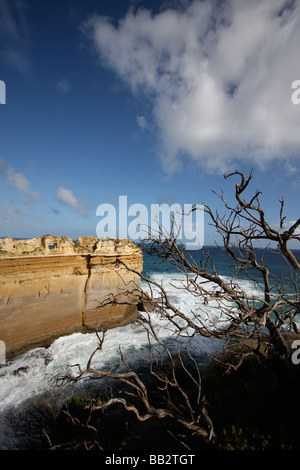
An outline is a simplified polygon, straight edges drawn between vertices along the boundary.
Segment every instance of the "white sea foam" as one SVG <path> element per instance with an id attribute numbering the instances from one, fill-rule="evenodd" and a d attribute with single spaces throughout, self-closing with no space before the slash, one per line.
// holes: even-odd
<path id="1" fill-rule="evenodd" d="M 57 377 L 62 375 L 68 371 L 72 365 L 79 364 L 84 369 L 92 352 L 97 348 L 98 340 L 94 333 L 85 334 L 77 333 L 62 337 L 53 342 L 49 348 L 36 348 L 24 354 L 9 362 L 0 369 L 0 411 L 10 405 L 17 405 L 29 398 L 50 388 Z M 117 367 L 120 361 L 119 346 L 130 361 L 140 360 L 142 355 L 147 356 L 147 336 L 144 327 L 136 322 L 126 326 L 109 330 L 106 336 L 103 349 L 96 354 L 93 362 L 95 366 L 101 367 L 108 363 L 113 367 Z M 185 290 L 177 289 L 181 285 L 178 277 L 171 273 L 166 273 L 162 278 L 160 274 L 151 276 L 155 282 L 163 280 L 163 285 L 168 291 L 170 299 L 175 307 L 188 314 L 192 310 L 198 308 L 194 297 Z M 152 314 L 152 319 L 156 330 L 161 339 L 172 338 L 172 327 L 157 314 Z M 205 310 L 211 317 L 217 313 L 212 305 Z M 209 347 L 209 342 L 204 346 Z M 203 305 L 201 307 L 205 313 Z"/>
<path id="2" fill-rule="evenodd" d="M 78 364 L 84 369 L 92 352 L 97 348 L 98 343 L 97 336 L 93 333 L 85 334 L 78 333 L 62 337 L 53 342 L 49 348 L 36 348 L 8 362 L 0 370 L 0 449 L 5 449 L 9 445 L 5 433 L 5 417 L 12 409 L 20 406 L 42 395 L 58 397 L 62 390 L 53 387 L 55 380 L 70 371 L 79 371 L 72 366 Z M 109 330 L 106 336 L 102 350 L 97 352 L 93 360 L 93 365 L 98 368 L 113 370 L 118 370 L 122 365 L 119 352 L 120 347 L 127 361 L 132 365 L 136 364 L 140 366 L 148 361 L 148 341 L 146 331 L 141 323 L 135 322 L 126 326 Z M 155 282 L 162 282 L 168 293 L 173 304 L 182 311 L 188 314 L 197 307 L 194 297 L 184 289 L 178 289 L 180 282 L 179 276 L 172 273 L 153 273 L 151 277 Z M 151 317 L 157 333 L 162 340 L 167 341 L 170 348 L 175 350 L 187 343 L 187 339 L 179 338 L 173 335 L 170 324 L 160 318 L 159 314 L 153 313 Z M 194 337 L 189 349 L 199 356 L 203 350 L 210 353 L 217 347 L 216 341 L 198 337 Z M 253 286 L 247 281 L 242 281 L 244 290 L 254 293 Z M 206 312 L 211 318 L 219 313 L 212 307 L 207 307 Z"/>

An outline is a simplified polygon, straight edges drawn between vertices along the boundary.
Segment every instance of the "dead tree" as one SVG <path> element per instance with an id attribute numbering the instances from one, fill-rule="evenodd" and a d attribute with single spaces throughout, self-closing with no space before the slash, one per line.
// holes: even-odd
<path id="1" fill-rule="evenodd" d="M 247 180 L 243 173 L 236 171 L 224 177 L 240 176 L 241 182 L 235 185 L 235 197 L 236 205 L 232 206 L 225 199 L 224 192 L 217 194 L 225 207 L 225 216 L 215 212 L 207 205 L 203 205 L 205 213 L 221 238 L 222 243 L 217 245 L 219 250 L 227 256 L 234 267 L 231 279 L 227 281 L 217 270 L 209 250 L 202 249 L 200 259 L 195 259 L 185 251 L 181 243 L 177 240 L 175 228 L 166 238 L 163 226 L 155 238 L 144 240 L 143 246 L 144 252 L 157 258 L 161 262 L 172 263 L 183 276 L 181 288 L 189 292 L 195 298 L 195 308 L 187 314 L 175 308 L 169 300 L 167 291 L 160 285 L 150 280 L 147 281 L 160 292 L 159 309 L 175 325 L 180 333 L 189 329 L 192 334 L 225 339 L 230 344 L 247 339 L 255 339 L 259 347 L 263 332 L 268 332 L 271 346 L 278 352 L 288 357 L 291 351 L 283 331 L 297 331 L 295 318 L 300 312 L 298 281 L 297 275 L 300 268 L 300 263 L 289 246 L 289 241 L 300 241 L 299 229 L 300 218 L 285 230 L 284 201 L 280 200 L 279 228 L 275 229 L 267 220 L 259 199 L 261 193 L 257 191 L 247 200 L 242 197 L 252 178 L 252 172 Z M 289 273 L 289 278 L 280 278 L 270 271 L 264 260 L 265 255 L 270 250 L 286 263 Z M 249 294 L 242 287 L 237 274 L 245 276 L 259 293 Z M 213 306 L 218 315 L 212 320 L 205 309 L 208 305 Z M 257 250 L 257 242 L 264 242 L 263 250 Z M 200 210 L 196 206 L 192 210 Z"/>
<path id="2" fill-rule="evenodd" d="M 119 354 L 126 371 L 118 373 L 93 367 L 94 354 L 102 349 L 104 337 L 98 336 L 99 346 L 89 359 L 86 368 L 82 369 L 79 365 L 77 374 L 62 377 L 62 383 L 73 384 L 87 376 L 110 379 L 124 385 L 121 395 L 114 395 L 96 400 L 90 406 L 93 411 L 106 410 L 115 405 L 120 405 L 142 422 L 154 419 L 169 419 L 181 425 L 188 431 L 208 441 L 215 440 L 214 428 L 208 413 L 205 398 L 202 394 L 200 369 L 191 355 L 187 352 L 189 360 L 195 366 L 192 373 L 183 361 L 183 352 L 178 350 L 177 359 L 171 353 L 166 344 L 160 340 L 152 321 L 154 310 L 173 327 L 173 331 L 179 336 L 193 337 L 197 335 L 219 339 L 230 348 L 242 345 L 241 353 L 233 367 L 238 367 L 248 354 L 267 355 L 270 350 L 288 358 L 292 352 L 285 332 L 297 331 L 296 317 L 300 312 L 299 288 L 298 283 L 299 261 L 290 247 L 290 241 L 300 242 L 298 231 L 300 220 L 285 228 L 284 201 L 280 201 L 279 222 L 277 230 L 268 222 L 260 203 L 260 191 L 256 192 L 247 199 L 243 198 L 252 178 L 252 172 L 247 180 L 239 171 L 225 175 L 226 179 L 237 175 L 241 180 L 235 187 L 235 205 L 229 205 L 223 193 L 218 196 L 225 207 L 225 215 L 215 214 L 209 206 L 204 205 L 205 213 L 223 241 L 217 248 L 227 256 L 232 266 L 232 276 L 226 279 L 217 269 L 209 249 L 204 249 L 191 255 L 177 238 L 177 228 L 167 234 L 161 226 L 157 236 L 143 241 L 142 246 L 145 253 L 154 257 L 160 263 L 171 263 L 180 275 L 180 283 L 175 286 L 192 295 L 194 307 L 189 311 L 183 311 L 173 304 L 168 291 L 163 285 L 133 270 L 148 287 L 147 293 L 134 281 L 130 281 L 118 295 L 110 295 L 99 305 L 99 309 L 108 304 L 130 304 L 138 295 L 143 305 L 143 322 L 149 343 L 149 376 L 155 382 L 160 401 L 154 400 L 146 384 L 136 370 L 128 364 L 121 350 Z M 265 261 L 268 250 L 275 254 L 286 264 L 289 274 L 288 278 L 278 276 L 270 270 Z M 168 368 L 162 360 L 163 367 L 154 367 L 153 344 L 160 345 L 167 359 Z M 253 284 L 253 292 L 247 292 L 240 281 L 241 275 Z M 188 390 L 178 378 L 180 370 L 191 383 Z M 256 242 L 265 242 L 262 250 L 257 249 Z M 213 307 L 215 315 L 211 316 L 212 311 L 206 307 Z"/>
<path id="3" fill-rule="evenodd" d="M 286 357 L 290 356 L 291 348 L 284 332 L 298 332 L 295 319 L 300 312 L 300 304 L 298 275 L 300 263 L 295 254 L 289 246 L 291 241 L 300 242 L 299 230 L 300 218 L 289 227 L 285 227 L 284 200 L 280 200 L 278 228 L 268 222 L 260 201 L 260 191 L 256 191 L 246 199 L 244 195 L 252 179 L 252 172 L 247 179 L 243 173 L 236 171 L 224 177 L 228 179 L 238 175 L 240 182 L 235 185 L 234 197 L 235 205 L 229 204 L 225 198 L 224 193 L 216 194 L 224 206 L 225 214 L 216 213 L 207 205 L 202 205 L 210 223 L 216 230 L 222 242 L 216 246 L 228 259 L 228 264 L 232 266 L 232 274 L 230 279 L 226 278 L 218 271 L 208 248 L 192 254 L 187 252 L 181 241 L 177 239 L 179 231 L 173 220 L 169 233 L 160 225 L 155 236 L 144 240 L 141 244 L 144 252 L 160 263 L 170 263 L 175 266 L 181 280 L 175 286 L 189 293 L 193 299 L 194 308 L 190 312 L 182 311 L 172 303 L 168 291 L 162 284 L 146 278 L 143 274 L 135 272 L 148 287 L 147 300 L 145 304 L 154 308 L 173 325 L 178 335 L 201 335 L 205 337 L 222 339 L 229 346 L 252 344 L 251 350 L 260 355 L 262 343 L 265 350 L 271 349 Z M 138 295 L 141 301 L 145 301 L 145 293 L 136 283 L 124 284 L 124 289 L 119 296 L 110 296 L 101 303 L 100 308 L 110 303 L 130 304 L 130 293 L 134 292 L 134 299 Z M 279 276 L 270 270 L 264 258 L 270 252 L 277 256 L 280 262 L 285 263 L 289 276 Z M 253 292 L 247 292 L 240 281 L 242 275 L 253 287 Z M 263 249 L 257 250 L 258 242 L 263 244 Z M 195 211 L 200 209 L 196 206 L 191 210 Z"/>
<path id="4" fill-rule="evenodd" d="M 119 349 L 121 361 L 125 370 L 121 372 L 115 372 L 98 368 L 93 366 L 93 360 L 96 353 L 102 349 L 105 334 L 97 333 L 99 344 L 88 360 L 86 368 L 82 368 L 78 363 L 73 366 L 73 372 L 57 379 L 57 386 L 67 389 L 86 377 L 105 378 L 117 382 L 118 386 L 118 393 L 111 392 L 111 396 L 108 396 L 107 388 L 96 399 L 92 400 L 85 408 L 89 410 L 88 417 L 85 423 L 79 422 L 68 411 L 64 411 L 69 421 L 88 431 L 96 429 L 90 424 L 92 414 L 99 411 L 107 412 L 111 406 L 120 405 L 128 412 L 133 414 L 139 422 L 145 422 L 152 419 L 167 420 L 172 424 L 168 432 L 172 434 L 172 425 L 179 426 L 187 432 L 187 436 L 180 436 L 180 443 L 189 450 L 189 436 L 198 437 L 209 443 L 213 443 L 215 439 L 213 424 L 208 414 L 206 400 L 202 393 L 200 369 L 187 348 L 185 358 L 179 350 L 175 357 L 170 352 L 165 343 L 158 337 L 149 314 L 146 322 L 141 323 L 147 335 L 149 347 L 149 372 L 144 380 L 141 374 L 128 364 L 120 347 Z M 85 442 L 85 446 L 95 446 L 95 439 L 91 442 Z M 161 350 L 158 354 L 154 352 L 155 345 L 159 345 Z M 51 448 L 61 448 L 60 444 Z M 179 437 L 173 436 L 177 441 Z M 124 386 L 120 391 L 120 385 Z M 97 445 L 101 448 L 101 443 Z M 51 439 L 47 436 L 50 443 Z"/>

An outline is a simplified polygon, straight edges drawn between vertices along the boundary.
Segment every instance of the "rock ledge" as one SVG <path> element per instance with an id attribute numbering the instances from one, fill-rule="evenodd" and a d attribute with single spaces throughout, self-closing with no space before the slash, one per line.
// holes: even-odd
<path id="1" fill-rule="evenodd" d="M 23 352 L 31 348 L 49 344 L 57 337 L 75 332 L 85 332 L 97 328 L 112 328 L 130 323 L 138 316 L 137 306 L 139 298 L 140 277 L 131 270 L 141 273 L 143 268 L 142 252 L 132 241 L 121 239 L 100 239 L 92 237 L 80 237 L 75 243 L 68 237 L 58 237 L 46 235 L 28 240 L 17 240 L 7 237 L 0 239 L 0 340 L 5 343 L 7 357 Z M 108 302 L 117 296 L 121 304 Z"/>

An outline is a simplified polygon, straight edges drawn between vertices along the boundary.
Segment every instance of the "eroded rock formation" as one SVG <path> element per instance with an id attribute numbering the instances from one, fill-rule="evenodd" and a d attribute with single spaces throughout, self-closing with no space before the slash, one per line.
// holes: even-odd
<path id="1" fill-rule="evenodd" d="M 130 270 L 142 272 L 142 251 L 130 240 L 99 239 L 92 237 L 80 237 L 75 244 L 69 237 L 57 237 L 46 235 L 28 240 L 17 240 L 7 237 L 0 240 L 0 338 L 5 344 L 7 357 L 37 346 L 50 344 L 57 337 L 79 331 L 86 331 L 97 328 L 110 328 L 126 324 L 134 320 L 137 316 L 138 290 L 140 283 L 140 277 Z M 118 303 L 109 302 L 118 296 Z"/>

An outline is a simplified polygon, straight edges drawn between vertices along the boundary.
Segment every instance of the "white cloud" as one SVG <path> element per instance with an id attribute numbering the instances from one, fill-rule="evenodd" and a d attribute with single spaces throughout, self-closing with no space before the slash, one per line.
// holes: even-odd
<path id="1" fill-rule="evenodd" d="M 143 130 L 147 129 L 148 126 L 147 121 L 145 117 L 146 116 L 140 115 L 138 115 L 137 118 L 137 122 L 140 128 Z"/>
<path id="2" fill-rule="evenodd" d="M 32 229 L 32 225 L 33 219 L 37 225 L 44 222 L 44 218 L 35 213 L 31 212 L 25 212 L 18 207 L 15 207 L 11 205 L 5 205 L 0 208 L 0 229 L 10 236 L 12 236 L 13 231 L 14 233 L 16 230 L 20 237 L 20 230 L 28 230 Z"/>
<path id="3" fill-rule="evenodd" d="M 43 200 L 38 193 L 30 190 L 30 186 L 28 180 L 23 174 L 15 172 L 13 168 L 10 167 L 7 163 L 0 159 L 0 175 L 4 176 L 9 184 L 16 189 L 29 195 L 33 202 L 40 202 Z"/>
<path id="4" fill-rule="evenodd" d="M 30 39 L 28 23 L 26 15 L 27 11 L 27 3 L 22 0 L 0 0 L 0 59 L 10 66 L 18 70 L 22 74 L 28 74 L 31 69 L 31 63 L 29 51 Z"/>
<path id="5" fill-rule="evenodd" d="M 0 227 L 1 229 L 5 229 L 8 225 L 12 223 L 12 222 L 18 225 L 18 224 L 22 223 L 24 215 L 20 209 L 9 205 L 4 205 L 6 206 L 0 207 Z"/>
<path id="6" fill-rule="evenodd" d="M 61 79 L 57 82 L 56 89 L 63 93 L 67 93 L 71 91 L 71 85 L 69 81 L 70 80 L 65 79 Z"/>
<path id="7" fill-rule="evenodd" d="M 300 0 L 289 2 L 285 0 L 230 0 L 226 2 L 204 0 L 192 2 L 185 10 L 165 10 L 154 16 L 147 10 L 130 11 L 115 27 L 106 17 L 94 15 L 82 28 L 90 39 L 104 66 L 112 69 L 129 86 L 133 93 L 144 93 L 151 100 L 154 119 L 158 127 L 161 144 L 161 159 L 166 171 L 171 172 L 180 168 L 180 154 L 187 154 L 196 162 L 207 169 L 223 171 L 237 160 L 248 159 L 264 167 L 274 159 L 300 158 L 300 106 L 291 104 L 292 81 L 300 78 L 298 55 L 300 40 Z"/>
<path id="8" fill-rule="evenodd" d="M 55 196 L 57 200 L 63 204 L 68 206 L 75 210 L 78 214 L 84 217 L 87 215 L 82 203 L 79 201 L 77 199 L 74 195 L 72 191 L 63 187 L 59 187 Z"/>
<path id="9" fill-rule="evenodd" d="M 298 221 L 294 220 L 292 221 L 287 221 L 284 226 L 285 226 L 286 230 L 288 230 Z M 297 227 L 294 233 L 294 235 L 300 235 L 300 227 Z"/>

